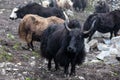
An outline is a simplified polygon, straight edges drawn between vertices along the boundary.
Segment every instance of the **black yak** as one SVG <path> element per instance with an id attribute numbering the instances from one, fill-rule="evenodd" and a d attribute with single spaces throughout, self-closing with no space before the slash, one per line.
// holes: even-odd
<path id="1" fill-rule="evenodd" d="M 95 6 L 95 13 L 103 13 L 110 12 L 110 8 L 108 4 L 104 1 L 98 1 L 96 5 Z"/>
<path id="2" fill-rule="evenodd" d="M 77 11 L 84 11 L 87 5 L 87 0 L 72 0 L 73 2 L 73 8 Z"/>
<path id="3" fill-rule="evenodd" d="M 62 10 L 58 8 L 54 7 L 46 7 L 48 8 L 44 7 L 43 7 L 37 3 L 30 3 L 22 7 L 18 7 L 14 8 L 10 16 L 10 19 L 15 20 L 13 19 L 22 18 L 27 14 L 35 14 L 40 16 L 45 17 L 55 16 L 61 18 L 65 20 L 65 15 L 64 15 Z"/>
<path id="4" fill-rule="evenodd" d="M 46 58 L 48 59 L 48 68 L 50 71 L 51 67 L 51 61 L 54 60 L 55 66 L 56 71 L 59 67 L 59 66 L 63 66 L 64 68 L 64 72 L 67 76 L 69 74 L 69 70 L 68 70 L 71 63 L 71 70 L 70 75 L 76 74 L 75 73 L 75 68 L 77 64 L 82 64 L 85 58 L 86 52 L 85 54 L 84 43 L 84 34 L 81 30 L 81 28 L 80 24 L 78 25 L 79 22 L 76 22 L 74 19 L 73 23 L 70 21 L 67 25 L 66 23 L 59 25 L 55 25 L 57 24 L 52 25 L 46 29 L 43 33 L 41 41 L 41 55 Z M 69 23 L 72 23 L 71 25 L 73 25 L 75 26 L 70 26 L 72 28 L 68 28 L 70 27 L 68 26 L 69 24 L 70 25 Z"/>
<path id="5" fill-rule="evenodd" d="M 90 30 L 89 31 L 89 36 L 88 34 L 89 38 L 88 41 L 90 41 L 92 36 L 95 32 L 96 31 L 100 31 L 98 32 L 105 33 L 110 32 L 111 36 L 110 34 L 110 40 L 112 37 L 113 32 L 116 37 L 117 35 L 117 34 L 120 28 L 120 10 L 114 10 L 116 11 L 112 11 L 108 13 L 99 13 L 90 15 L 87 19 L 84 24 L 84 31 Z"/>

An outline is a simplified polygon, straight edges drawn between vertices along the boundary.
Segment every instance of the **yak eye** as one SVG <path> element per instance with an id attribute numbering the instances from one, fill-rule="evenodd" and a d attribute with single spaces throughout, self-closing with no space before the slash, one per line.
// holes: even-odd
<path id="1" fill-rule="evenodd" d="M 15 11 L 16 14 L 18 11 Z"/>

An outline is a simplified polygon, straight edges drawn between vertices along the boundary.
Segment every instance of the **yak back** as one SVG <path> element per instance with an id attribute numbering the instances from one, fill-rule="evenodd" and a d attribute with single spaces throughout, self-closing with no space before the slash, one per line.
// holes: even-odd
<path id="1" fill-rule="evenodd" d="M 37 3 L 34 2 L 34 3 L 27 4 L 27 5 L 20 8 L 16 13 L 18 13 L 17 16 L 21 18 L 22 18 L 27 14 L 36 14 L 40 16 L 45 17 L 56 16 L 60 18 L 65 19 L 65 17 L 62 10 L 56 7 L 46 7 L 48 8 L 44 7 L 43 7 Z"/>
<path id="2" fill-rule="evenodd" d="M 114 16 L 114 21 L 115 23 L 120 25 L 120 10 L 115 10 L 110 13 Z"/>
<path id="3" fill-rule="evenodd" d="M 19 26 L 19 30 L 18 30 L 20 38 L 26 41 L 26 36 L 29 34 L 31 34 L 31 38 L 33 35 L 32 35 L 33 33 L 36 37 L 40 37 L 42 33 L 49 25 L 54 23 L 59 24 L 60 23 L 64 23 L 64 20 L 56 17 L 54 16 L 53 16 L 46 18 L 41 17 L 37 15 L 29 14 L 25 16 L 22 20 Z"/>
<path id="4" fill-rule="evenodd" d="M 59 41 L 59 38 L 58 37 L 61 35 L 62 36 L 62 32 L 60 34 L 56 34 L 56 37 L 54 36 L 54 37 L 51 37 L 54 34 L 54 32 L 58 31 L 58 30 L 64 30 L 64 25 L 63 24 L 59 24 L 57 25 L 57 24 L 51 24 L 51 25 L 49 25 L 49 27 L 43 31 L 43 33 L 41 37 L 41 46 L 40 47 L 41 47 L 41 54 L 43 57 L 46 57 L 48 60 L 51 54 L 52 55 L 52 58 L 55 54 L 56 51 L 54 51 L 54 50 L 58 50 L 58 44 L 59 42 L 56 43 L 56 39 L 57 39 L 57 41 Z M 50 39 L 53 40 L 54 43 L 53 44 L 56 43 L 56 47 L 54 47 L 52 45 L 50 46 L 50 44 L 48 44 L 48 41 Z M 54 53 L 48 53 L 48 51 L 47 50 L 50 50 L 51 48 L 54 49 L 53 51 Z M 49 48 L 48 46 L 50 46 L 51 47 L 50 49 Z M 63 31 L 63 33 L 65 32 Z M 54 37 L 55 37 L 55 38 Z M 55 41 L 55 42 L 54 41 Z M 55 49 L 54 48 L 55 48 Z M 47 52 L 46 52 L 47 51 Z"/>
<path id="5" fill-rule="evenodd" d="M 113 28 L 115 23 L 114 22 L 114 14 L 108 13 L 98 13 L 98 19 L 101 26 L 105 26 L 107 28 L 108 27 L 109 28 Z"/>

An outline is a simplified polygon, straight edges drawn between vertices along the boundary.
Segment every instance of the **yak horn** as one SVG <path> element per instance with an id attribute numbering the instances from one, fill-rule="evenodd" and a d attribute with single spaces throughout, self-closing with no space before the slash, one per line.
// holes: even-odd
<path id="1" fill-rule="evenodd" d="M 70 31 L 72 30 L 68 27 L 67 23 L 68 24 L 66 20 L 64 23 L 64 27 L 65 25 L 66 30 Z"/>
<path id="2" fill-rule="evenodd" d="M 63 11 L 63 13 L 65 17 L 66 22 L 69 23 L 69 18 L 65 11 Z"/>
<path id="3" fill-rule="evenodd" d="M 95 24 L 96 20 L 94 20 L 91 27 L 88 31 L 85 31 L 82 33 L 86 34 L 90 32 L 93 28 Z"/>

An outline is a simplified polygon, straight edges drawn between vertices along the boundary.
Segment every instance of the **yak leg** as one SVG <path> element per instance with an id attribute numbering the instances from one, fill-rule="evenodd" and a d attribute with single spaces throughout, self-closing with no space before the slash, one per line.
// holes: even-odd
<path id="1" fill-rule="evenodd" d="M 90 41 L 92 36 L 95 32 L 97 30 L 91 30 L 91 33 L 90 34 L 87 42 L 89 42 Z"/>
<path id="2" fill-rule="evenodd" d="M 32 41 L 32 33 L 31 33 L 27 35 L 26 39 L 28 47 L 28 49 L 30 49 L 34 50 L 33 44 Z"/>
<path id="3" fill-rule="evenodd" d="M 59 68 L 59 66 L 57 61 L 54 57 L 55 67 L 56 72 Z"/>
<path id="4" fill-rule="evenodd" d="M 116 29 L 115 31 L 114 29 L 114 36 L 117 36 L 117 34 L 119 30 L 120 29 Z"/>
<path id="5" fill-rule="evenodd" d="M 72 62 L 71 65 L 71 71 L 70 75 L 75 75 L 75 62 Z"/>
<path id="6" fill-rule="evenodd" d="M 112 30 L 110 33 L 110 40 L 112 38 L 113 32 Z"/>
<path id="7" fill-rule="evenodd" d="M 52 58 L 49 58 L 48 63 L 48 70 L 51 70 L 51 64 Z"/>
<path id="8" fill-rule="evenodd" d="M 64 67 L 64 72 L 67 77 L 69 73 L 68 69 L 69 65 L 69 63 L 66 63 L 66 65 Z"/>

